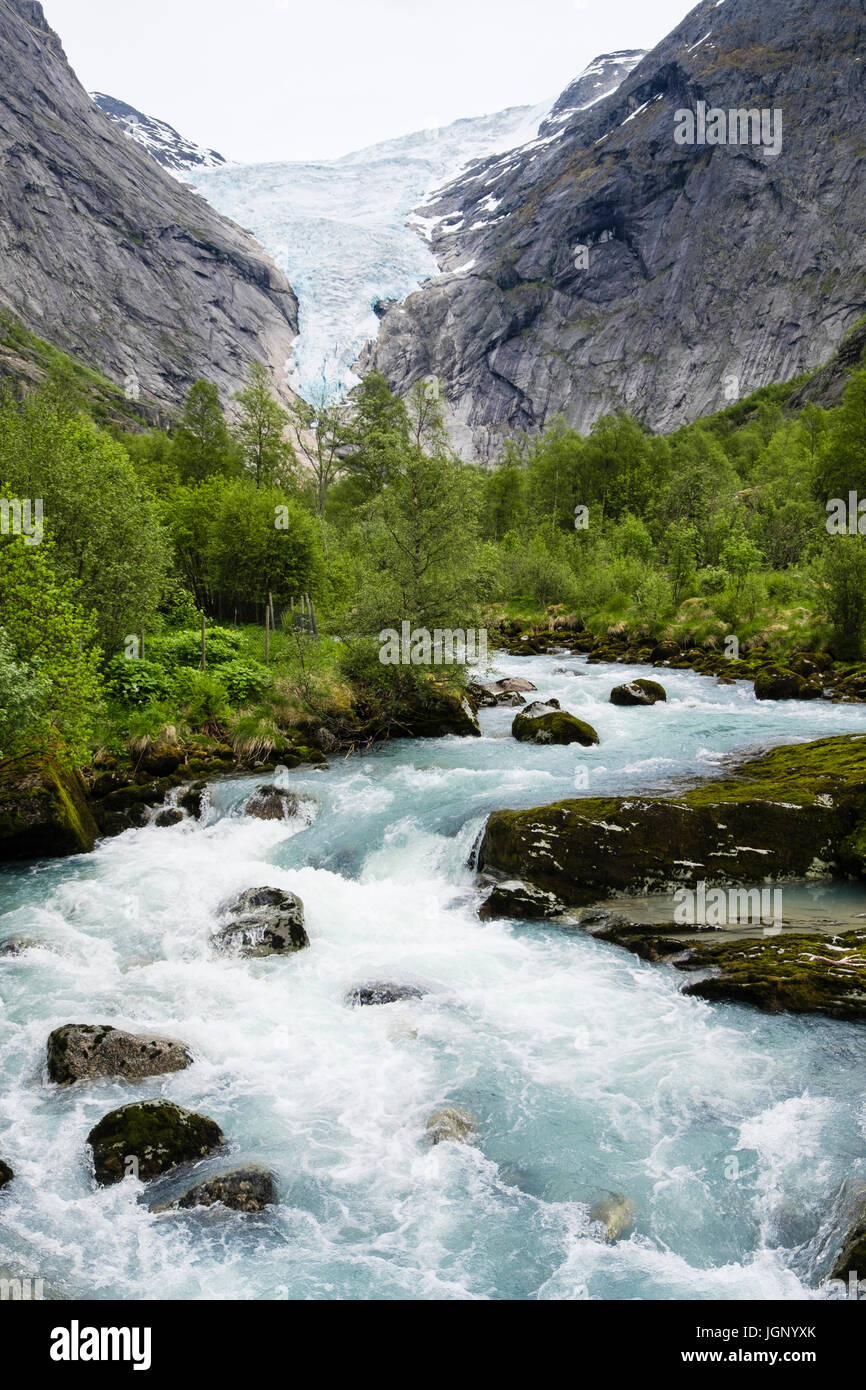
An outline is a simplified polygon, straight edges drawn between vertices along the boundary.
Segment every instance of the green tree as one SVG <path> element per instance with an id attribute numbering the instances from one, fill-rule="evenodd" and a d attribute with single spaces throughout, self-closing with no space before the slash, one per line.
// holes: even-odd
<path id="1" fill-rule="evenodd" d="M 822 589 L 833 634 L 837 655 L 843 659 L 857 659 L 862 655 L 864 630 L 866 626 L 866 541 L 858 535 L 827 538 L 816 564 L 817 576 Z"/>
<path id="2" fill-rule="evenodd" d="M 214 384 L 201 379 L 195 382 L 188 393 L 180 426 L 173 439 L 173 455 L 181 482 L 199 482 L 214 474 L 238 475 L 242 467 L 241 451 L 230 435 L 220 403 L 218 387 Z"/>
<path id="3" fill-rule="evenodd" d="M 270 487 L 277 484 L 284 485 L 293 479 L 296 460 L 291 444 L 286 437 L 287 413 L 273 396 L 268 370 L 261 364 L 254 361 L 250 369 L 247 385 L 235 397 L 239 406 L 239 416 L 235 429 L 235 436 L 241 447 L 245 464 L 257 487 Z"/>

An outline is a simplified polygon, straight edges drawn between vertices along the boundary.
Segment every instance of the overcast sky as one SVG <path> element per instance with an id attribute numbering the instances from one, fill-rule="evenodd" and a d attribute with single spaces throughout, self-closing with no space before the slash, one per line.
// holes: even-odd
<path id="1" fill-rule="evenodd" d="M 597 53 L 623 48 L 651 48 L 695 6 L 687 0 L 406 0 L 152 0 L 43 0 L 44 9 L 81 81 L 90 90 L 101 90 L 175 126 L 187 137 L 238 160 L 328 159 L 400 134 L 557 95 Z"/>

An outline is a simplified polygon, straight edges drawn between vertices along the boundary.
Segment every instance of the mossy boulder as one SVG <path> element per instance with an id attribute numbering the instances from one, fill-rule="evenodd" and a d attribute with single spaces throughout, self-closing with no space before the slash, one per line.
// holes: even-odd
<path id="1" fill-rule="evenodd" d="M 392 738 L 410 737 L 417 738 L 437 738 L 455 735 L 463 737 L 478 737 L 481 733 L 476 711 L 465 692 L 434 685 L 414 698 L 402 700 L 395 710 L 389 731 Z"/>
<path id="2" fill-rule="evenodd" d="M 686 959 L 676 963 L 680 970 L 713 970 L 713 975 L 687 986 L 683 993 L 708 1000 L 746 1004 L 768 1013 L 817 1014 L 850 1021 L 866 1021 L 866 929 L 833 937 L 815 932 L 735 941 L 701 942 L 689 947 Z"/>
<path id="3" fill-rule="evenodd" d="M 197 1160 L 210 1154 L 226 1141 L 218 1125 L 208 1118 L 169 1102 L 151 1100 L 126 1105 L 109 1113 L 91 1130 L 87 1140 L 92 1149 L 95 1177 L 100 1186 L 120 1182 L 130 1171 L 146 1182 L 180 1164 Z"/>
<path id="4" fill-rule="evenodd" d="M 0 1190 L 8 1185 L 14 1179 L 14 1173 L 10 1166 L 0 1159 Z"/>
<path id="5" fill-rule="evenodd" d="M 254 1215 L 277 1203 L 278 1199 L 274 1177 L 268 1170 L 257 1165 L 248 1165 L 217 1175 L 197 1184 L 169 1203 L 153 1206 L 152 1211 L 183 1210 L 220 1204 L 232 1210 Z"/>
<path id="6" fill-rule="evenodd" d="M 516 880 L 512 880 L 495 885 L 478 910 L 478 915 L 481 920 L 505 918 L 534 920 L 539 921 L 557 916 L 562 910 L 562 906 L 555 894 L 543 891 Z"/>
<path id="7" fill-rule="evenodd" d="M 667 701 L 667 695 L 664 688 L 660 683 L 644 678 L 639 678 L 631 682 L 615 687 L 610 693 L 610 703 L 617 706 L 648 706 Z"/>
<path id="8" fill-rule="evenodd" d="M 170 1039 L 148 1034 L 131 1034 L 107 1025 L 83 1025 L 67 1024 L 53 1031 L 47 1043 L 47 1069 L 49 1080 L 61 1085 L 103 1077 L 119 1077 L 133 1079 L 179 1071 L 191 1066 L 192 1057 L 185 1045 Z"/>
<path id="9" fill-rule="evenodd" d="M 446 1106 L 431 1114 L 426 1123 L 426 1134 L 428 1142 L 432 1145 L 447 1142 L 470 1144 L 477 1142 L 479 1131 L 478 1120 L 470 1111 L 458 1106 Z"/>
<path id="10" fill-rule="evenodd" d="M 53 757 L 33 757 L 0 762 L 0 862 L 59 857 L 92 851 L 99 831 L 86 799 L 86 786 L 80 774 Z"/>
<path id="11" fill-rule="evenodd" d="M 183 822 L 184 818 L 183 812 L 179 808 L 173 807 L 167 807 L 162 810 L 157 812 L 153 819 L 153 823 L 156 828 L 169 828 L 177 825 Z"/>
<path id="12" fill-rule="evenodd" d="M 655 664 L 663 662 L 670 662 L 679 660 L 682 656 L 682 652 L 678 644 L 671 640 L 666 640 L 657 644 L 652 650 L 650 656 L 651 661 Z"/>
<path id="13" fill-rule="evenodd" d="M 822 689 L 820 678 L 803 676 L 795 671 L 777 667 L 769 666 L 763 668 L 758 674 L 754 682 L 755 695 L 760 700 L 789 700 L 794 699 L 807 700 L 821 697 Z"/>
<path id="14" fill-rule="evenodd" d="M 568 713 L 558 710 L 550 710 L 549 712 L 533 716 L 523 713 L 516 716 L 512 726 L 512 736 L 519 741 L 546 744 L 566 745 L 576 743 L 584 746 L 591 746 L 599 743 L 599 737 L 596 731 L 586 722 Z"/>
<path id="15" fill-rule="evenodd" d="M 851 735 L 778 749 L 743 764 L 735 774 L 672 797 L 581 798 L 525 811 L 499 811 L 490 816 L 482 839 L 478 867 L 496 877 L 516 878 L 559 897 L 564 903 L 584 905 L 620 892 L 632 894 L 666 889 L 677 884 L 753 883 L 826 874 L 835 870 L 866 878 L 866 735 Z"/>
<path id="16" fill-rule="evenodd" d="M 228 919 L 212 938 L 212 945 L 219 951 L 250 957 L 265 957 L 277 954 L 292 954 L 310 946 L 304 923 L 304 906 L 299 896 L 285 890 L 269 887 L 246 890 L 221 909 L 221 916 Z"/>

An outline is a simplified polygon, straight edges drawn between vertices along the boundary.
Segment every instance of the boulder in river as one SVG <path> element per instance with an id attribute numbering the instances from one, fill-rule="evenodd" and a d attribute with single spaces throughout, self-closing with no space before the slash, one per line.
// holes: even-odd
<path id="1" fill-rule="evenodd" d="M 589 1213 L 590 1224 L 601 1239 L 607 1243 L 613 1243 L 633 1228 L 636 1216 L 635 1206 L 631 1199 L 622 1194 L 612 1194 L 593 1205 Z"/>
<path id="2" fill-rule="evenodd" d="M 153 822 L 154 826 L 158 828 L 168 828 L 180 824 L 185 819 L 182 811 L 176 807 L 168 807 L 159 811 L 155 816 Z"/>
<path id="3" fill-rule="evenodd" d="M 173 1201 L 151 1207 L 154 1212 L 189 1209 L 220 1204 L 232 1210 L 247 1213 L 259 1213 L 268 1206 L 278 1204 L 278 1199 L 274 1177 L 268 1170 L 256 1164 L 236 1168 L 202 1181 L 189 1189 Z"/>
<path id="4" fill-rule="evenodd" d="M 427 1119 L 426 1132 L 428 1141 L 432 1146 L 444 1142 L 455 1142 L 469 1144 L 477 1142 L 479 1130 L 478 1120 L 471 1112 L 459 1106 L 447 1106 L 436 1111 Z"/>
<path id="5" fill-rule="evenodd" d="M 822 695 L 822 685 L 819 677 L 807 677 L 794 671 L 776 667 L 765 667 L 756 676 L 754 686 L 756 698 L 760 700 L 788 700 L 795 699 L 806 700 L 818 698 Z"/>
<path id="6" fill-rule="evenodd" d="M 524 697 L 516 691 L 504 691 L 500 688 L 499 683 L 470 683 L 467 687 L 467 693 L 479 709 L 499 706 L 514 707 L 522 707 L 525 703 Z"/>
<path id="7" fill-rule="evenodd" d="M 206 781 L 200 780 L 182 789 L 178 796 L 178 806 L 184 809 L 192 818 L 201 819 L 205 805 Z"/>
<path id="8" fill-rule="evenodd" d="M 518 880 L 512 880 L 496 884 L 479 908 L 478 915 L 481 920 L 487 920 L 503 918 L 538 920 L 543 920 L 557 916 L 562 910 L 562 905 L 556 895 L 533 887 Z"/>
<path id="9" fill-rule="evenodd" d="M 0 1190 L 8 1184 L 14 1179 L 14 1173 L 10 1166 L 0 1159 Z"/>
<path id="10" fill-rule="evenodd" d="M 524 678 L 512 677 L 495 682 L 501 692 L 509 692 L 524 693 L 537 691 L 537 687 L 530 681 Z"/>
<path id="11" fill-rule="evenodd" d="M 858 1281 L 866 1278 L 866 1190 L 860 1184 L 855 1208 L 851 1216 L 851 1222 L 844 1242 L 835 1263 L 830 1277 L 848 1282 L 850 1274 L 854 1273 Z"/>
<path id="12" fill-rule="evenodd" d="M 599 737 L 596 731 L 587 723 L 570 714 L 557 710 L 548 710 L 547 712 L 533 716 L 526 712 L 517 715 L 512 725 L 512 736 L 519 741 L 541 744 L 553 744 L 564 745 L 577 743 L 583 746 L 590 746 L 599 743 Z"/>
<path id="13" fill-rule="evenodd" d="M 90 852 L 94 847 L 99 831 L 86 798 L 86 787 L 80 774 L 49 757 L 32 756 L 0 764 L 0 862 L 55 857 Z"/>
<path id="14" fill-rule="evenodd" d="M 63 1085 L 82 1080 L 113 1076 L 132 1079 L 184 1070 L 192 1064 L 192 1056 L 184 1044 L 159 1036 L 128 1033 L 108 1025 L 82 1025 L 68 1024 L 52 1031 L 47 1043 L 47 1068 L 50 1081 Z"/>
<path id="15" fill-rule="evenodd" d="M 610 703 L 619 706 L 649 706 L 659 702 L 665 702 L 667 698 L 666 691 L 660 683 L 644 678 L 639 678 L 631 682 L 626 683 L 614 688 L 610 695 Z"/>
<path id="16" fill-rule="evenodd" d="M 557 698 L 551 698 L 543 701 L 535 701 L 526 705 L 522 712 L 524 717 L 531 718 L 538 717 L 554 711 L 558 711 L 562 708 Z"/>
<path id="17" fill-rule="evenodd" d="M 291 954 L 306 948 L 310 945 L 304 922 L 304 908 L 301 899 L 293 893 L 277 888 L 263 887 L 246 890 L 221 909 L 221 916 L 230 919 L 212 936 L 212 944 L 218 950 L 250 957 L 263 957 L 279 954 Z"/>
<path id="18" fill-rule="evenodd" d="M 169 1102 L 149 1100 L 126 1105 L 109 1113 L 91 1130 L 87 1140 L 92 1149 L 95 1177 L 100 1186 L 117 1183 L 129 1174 L 148 1182 L 176 1165 L 197 1160 L 210 1154 L 225 1142 L 223 1133 L 213 1120 Z"/>
<path id="19" fill-rule="evenodd" d="M 377 1006 L 423 998 L 426 991 L 416 986 L 386 982 L 375 982 L 355 987 L 346 994 L 345 1001 L 349 1007 L 362 1007 Z"/>
<path id="20" fill-rule="evenodd" d="M 495 811 L 488 819 L 479 850 L 477 868 L 496 879 L 519 879 L 557 895 L 565 904 L 583 906 L 622 892 L 631 895 L 670 890 L 676 885 L 764 883 L 836 871 L 866 880 L 866 735 L 857 734 L 779 748 L 730 770 L 726 777 L 671 796 L 582 797 L 532 809 Z"/>
<path id="21" fill-rule="evenodd" d="M 263 820 L 287 820 L 298 814 L 298 798 L 270 783 L 257 788 L 244 807 L 244 815 Z"/>

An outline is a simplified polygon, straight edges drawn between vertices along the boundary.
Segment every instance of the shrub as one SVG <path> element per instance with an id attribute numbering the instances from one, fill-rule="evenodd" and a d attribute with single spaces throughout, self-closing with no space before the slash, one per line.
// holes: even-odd
<path id="1" fill-rule="evenodd" d="M 261 700 L 272 684 L 272 678 L 268 668 L 255 660 L 238 658 L 232 661 L 221 663 L 214 667 L 214 674 L 226 689 L 229 699 L 233 705 L 244 705 Z"/>
<path id="2" fill-rule="evenodd" d="M 142 707 L 165 698 L 169 688 L 169 681 L 163 668 L 150 659 L 134 660 L 119 656 L 112 659 L 107 665 L 105 671 L 106 688 L 110 697 L 127 706 Z"/>

